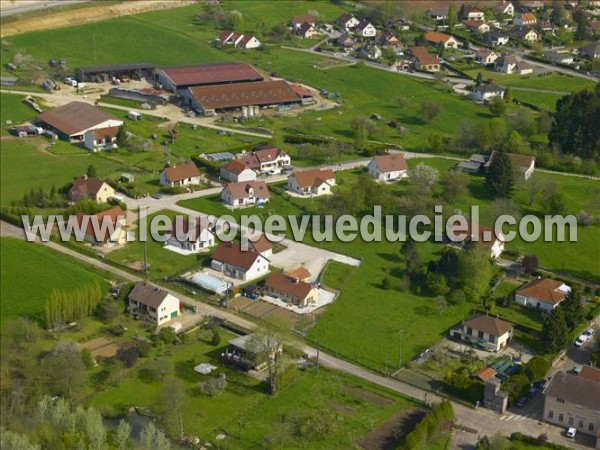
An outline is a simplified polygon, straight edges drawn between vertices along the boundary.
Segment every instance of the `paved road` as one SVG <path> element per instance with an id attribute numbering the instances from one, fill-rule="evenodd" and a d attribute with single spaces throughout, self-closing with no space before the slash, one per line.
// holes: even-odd
<path id="1" fill-rule="evenodd" d="M 15 1 L 5 0 L 0 0 L 0 17 L 5 17 L 17 14 L 30 12 L 33 11 L 45 9 L 50 9 L 59 6 L 65 6 L 73 4 L 89 2 L 91 0 L 38 0 L 34 1 L 28 0 L 19 0 Z"/>
<path id="2" fill-rule="evenodd" d="M 453 448 L 468 449 L 473 449 L 477 441 L 478 436 L 491 435 L 499 432 L 508 436 L 511 432 L 519 431 L 536 436 L 542 433 L 546 433 L 552 441 L 568 445 L 574 448 L 587 448 L 567 439 L 561 435 L 562 429 L 547 424 L 541 423 L 531 417 L 521 416 L 510 414 L 500 416 L 490 411 L 479 408 L 475 409 L 453 402 L 456 418 L 456 422 L 459 427 L 454 439 Z M 303 350 L 310 356 L 316 358 L 319 353 L 319 363 L 326 367 L 344 372 L 387 388 L 420 401 L 436 402 L 441 399 L 435 394 L 412 386 L 394 379 L 384 377 L 322 351 L 318 352 L 315 348 L 304 345 Z M 53 242 L 42 243 L 38 241 L 38 245 L 43 245 L 68 256 L 132 282 L 144 281 L 142 277 L 131 274 L 98 260 L 66 248 Z M 199 314 L 214 316 L 230 322 L 249 330 L 253 330 L 257 327 L 255 323 L 238 316 L 229 311 L 218 309 L 177 292 L 167 289 L 186 303 L 197 307 Z M 7 223 L 0 221 L 0 235 L 24 239 L 23 230 Z"/>

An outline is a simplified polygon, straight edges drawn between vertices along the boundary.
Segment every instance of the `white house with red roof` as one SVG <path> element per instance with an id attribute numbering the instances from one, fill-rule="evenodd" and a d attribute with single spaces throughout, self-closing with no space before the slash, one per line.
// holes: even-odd
<path id="1" fill-rule="evenodd" d="M 294 30 L 298 30 L 304 24 L 308 24 L 314 26 L 316 25 L 316 21 L 314 17 L 309 15 L 305 16 L 297 16 L 292 18 L 291 25 Z"/>
<path id="2" fill-rule="evenodd" d="M 318 196 L 331 194 L 331 188 L 336 185 L 335 173 L 331 170 L 323 170 L 315 169 L 313 170 L 295 171 L 288 179 L 287 186 L 288 192 L 303 196 Z"/>
<path id="3" fill-rule="evenodd" d="M 540 278 L 540 277 L 523 285 L 516 291 L 515 302 L 520 305 L 532 307 L 546 311 L 551 311 L 557 307 L 567 296 L 571 290 L 569 286 L 560 281 L 547 278 Z"/>
<path id="4" fill-rule="evenodd" d="M 122 244 L 126 243 L 126 214 L 118 205 L 107 210 L 91 215 L 81 212 L 76 215 L 73 225 L 76 231 L 75 233 L 76 237 L 82 236 L 85 241 L 90 243 L 94 246 L 105 247 Z"/>
<path id="5" fill-rule="evenodd" d="M 213 224 L 199 218 L 193 222 L 186 218 L 182 217 L 177 217 L 174 222 L 170 233 L 168 239 L 165 244 L 165 248 L 170 249 L 178 249 L 178 253 L 189 254 L 198 253 L 209 250 L 215 243 L 215 236 L 213 233 Z"/>
<path id="6" fill-rule="evenodd" d="M 84 146 L 93 152 L 96 152 L 106 150 L 113 150 L 118 148 L 117 141 L 117 136 L 121 127 L 116 125 L 115 127 L 111 127 L 86 131 L 84 135 Z"/>
<path id="7" fill-rule="evenodd" d="M 252 181 L 256 180 L 257 174 L 245 161 L 240 159 L 236 159 L 225 164 L 220 168 L 220 177 L 225 180 L 232 182 L 245 182 Z"/>
<path id="8" fill-rule="evenodd" d="M 160 184 L 174 187 L 192 185 L 197 185 L 201 183 L 201 176 L 199 170 L 193 162 L 189 162 L 183 165 L 168 167 L 161 172 L 160 179 Z"/>
<path id="9" fill-rule="evenodd" d="M 267 203 L 270 199 L 271 196 L 267 184 L 263 181 L 253 181 L 228 183 L 222 191 L 221 194 L 221 198 L 225 204 L 234 207 L 244 207 Z"/>
<path id="10" fill-rule="evenodd" d="M 228 276 L 234 278 L 244 281 L 249 281 L 266 275 L 269 271 L 269 260 L 251 247 L 247 250 L 243 250 L 241 244 L 237 242 L 222 242 L 215 250 L 212 255 L 211 268 Z"/>
<path id="11" fill-rule="evenodd" d="M 399 153 L 377 155 L 370 161 L 367 167 L 367 171 L 369 175 L 379 181 L 392 181 L 404 178 L 408 176 L 408 167 L 405 159 L 403 155 Z"/>
<path id="12" fill-rule="evenodd" d="M 349 30 L 353 30 L 360 22 L 358 19 L 351 14 L 347 13 L 343 13 L 335 22 L 335 24 L 339 27 L 343 28 L 347 31 Z"/>

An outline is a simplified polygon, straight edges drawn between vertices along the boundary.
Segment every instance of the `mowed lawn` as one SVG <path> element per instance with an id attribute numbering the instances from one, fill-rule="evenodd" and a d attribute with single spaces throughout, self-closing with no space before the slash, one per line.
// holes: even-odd
<path id="1" fill-rule="evenodd" d="M 554 112 L 556 109 L 556 102 L 563 97 L 563 94 L 546 93 L 532 92 L 527 91 L 513 90 L 513 98 L 519 101 L 524 102 L 538 107 L 543 109 L 547 111 Z"/>
<path id="2" fill-rule="evenodd" d="M 0 241 L 0 270 L 2 282 L 0 290 L 1 294 L 0 310 L 2 321 L 16 318 L 20 316 L 31 316 L 37 319 L 42 319 L 44 304 L 49 297 L 52 289 L 59 289 L 72 290 L 103 279 L 99 276 L 88 270 L 78 262 L 41 245 L 25 242 L 12 238 L 2 237 Z"/>
<path id="3" fill-rule="evenodd" d="M 183 346 L 166 349 L 166 355 L 174 364 L 176 377 L 182 382 L 185 392 L 185 401 L 183 405 L 183 426 L 186 431 L 211 442 L 217 434 L 225 433 L 229 442 L 227 448 L 262 448 L 266 438 L 277 436 L 277 440 L 283 442 L 282 448 L 352 448 L 354 440 L 368 434 L 372 423 L 376 427 L 395 413 L 403 409 L 417 405 L 399 395 L 340 373 L 334 373 L 321 368 L 318 373 L 312 368 L 300 374 L 298 379 L 272 397 L 266 394 L 265 384 L 253 377 L 224 367 L 220 356 L 226 348 L 226 342 L 235 336 L 221 330 L 221 345 L 215 346 L 199 340 Z M 108 387 L 98 393 L 90 403 L 94 406 L 106 412 L 120 411 L 131 405 L 154 407 L 161 401 L 162 381 L 140 380 L 137 369 L 128 370 L 124 383 L 118 387 Z M 302 436 L 295 432 L 291 424 L 296 421 L 311 417 L 324 421 L 333 421 L 323 436 L 316 437 L 309 428 Z M 197 384 L 213 377 L 222 372 L 227 376 L 227 388 L 213 399 L 200 393 Z M 198 374 L 193 368 L 204 361 L 216 366 L 217 370 L 209 376 Z M 240 420 L 246 424 L 239 437 L 239 424 Z M 140 360 L 138 366 L 142 366 L 145 360 Z"/>

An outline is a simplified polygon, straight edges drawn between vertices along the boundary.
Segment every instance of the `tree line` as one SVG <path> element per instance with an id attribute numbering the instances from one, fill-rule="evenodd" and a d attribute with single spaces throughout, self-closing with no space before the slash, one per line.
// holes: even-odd
<path id="1" fill-rule="evenodd" d="M 65 290 L 53 289 L 50 294 L 49 298 L 46 302 L 44 308 L 44 318 L 47 327 L 52 328 L 64 324 L 76 321 L 93 314 L 102 298 L 102 289 L 99 282 L 96 281 L 80 288 L 71 291 Z"/>

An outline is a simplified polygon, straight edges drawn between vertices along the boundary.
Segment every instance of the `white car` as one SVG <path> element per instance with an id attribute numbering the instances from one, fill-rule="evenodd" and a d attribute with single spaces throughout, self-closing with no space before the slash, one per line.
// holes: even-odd
<path id="1" fill-rule="evenodd" d="M 576 434 L 576 429 L 572 427 L 568 428 L 566 435 L 568 438 L 574 438 Z"/>
<path id="2" fill-rule="evenodd" d="M 574 345 L 577 347 L 579 347 L 581 346 L 589 340 L 589 336 L 586 335 L 582 333 L 581 335 L 577 337 L 578 338 L 574 341 Z"/>
<path id="3" fill-rule="evenodd" d="M 281 169 L 277 168 L 275 169 L 270 170 L 266 173 L 270 176 L 279 175 L 281 174 Z"/>
<path id="4" fill-rule="evenodd" d="M 588 336 L 588 339 L 591 339 L 595 334 L 596 330 L 592 328 L 590 328 L 582 334 Z"/>

